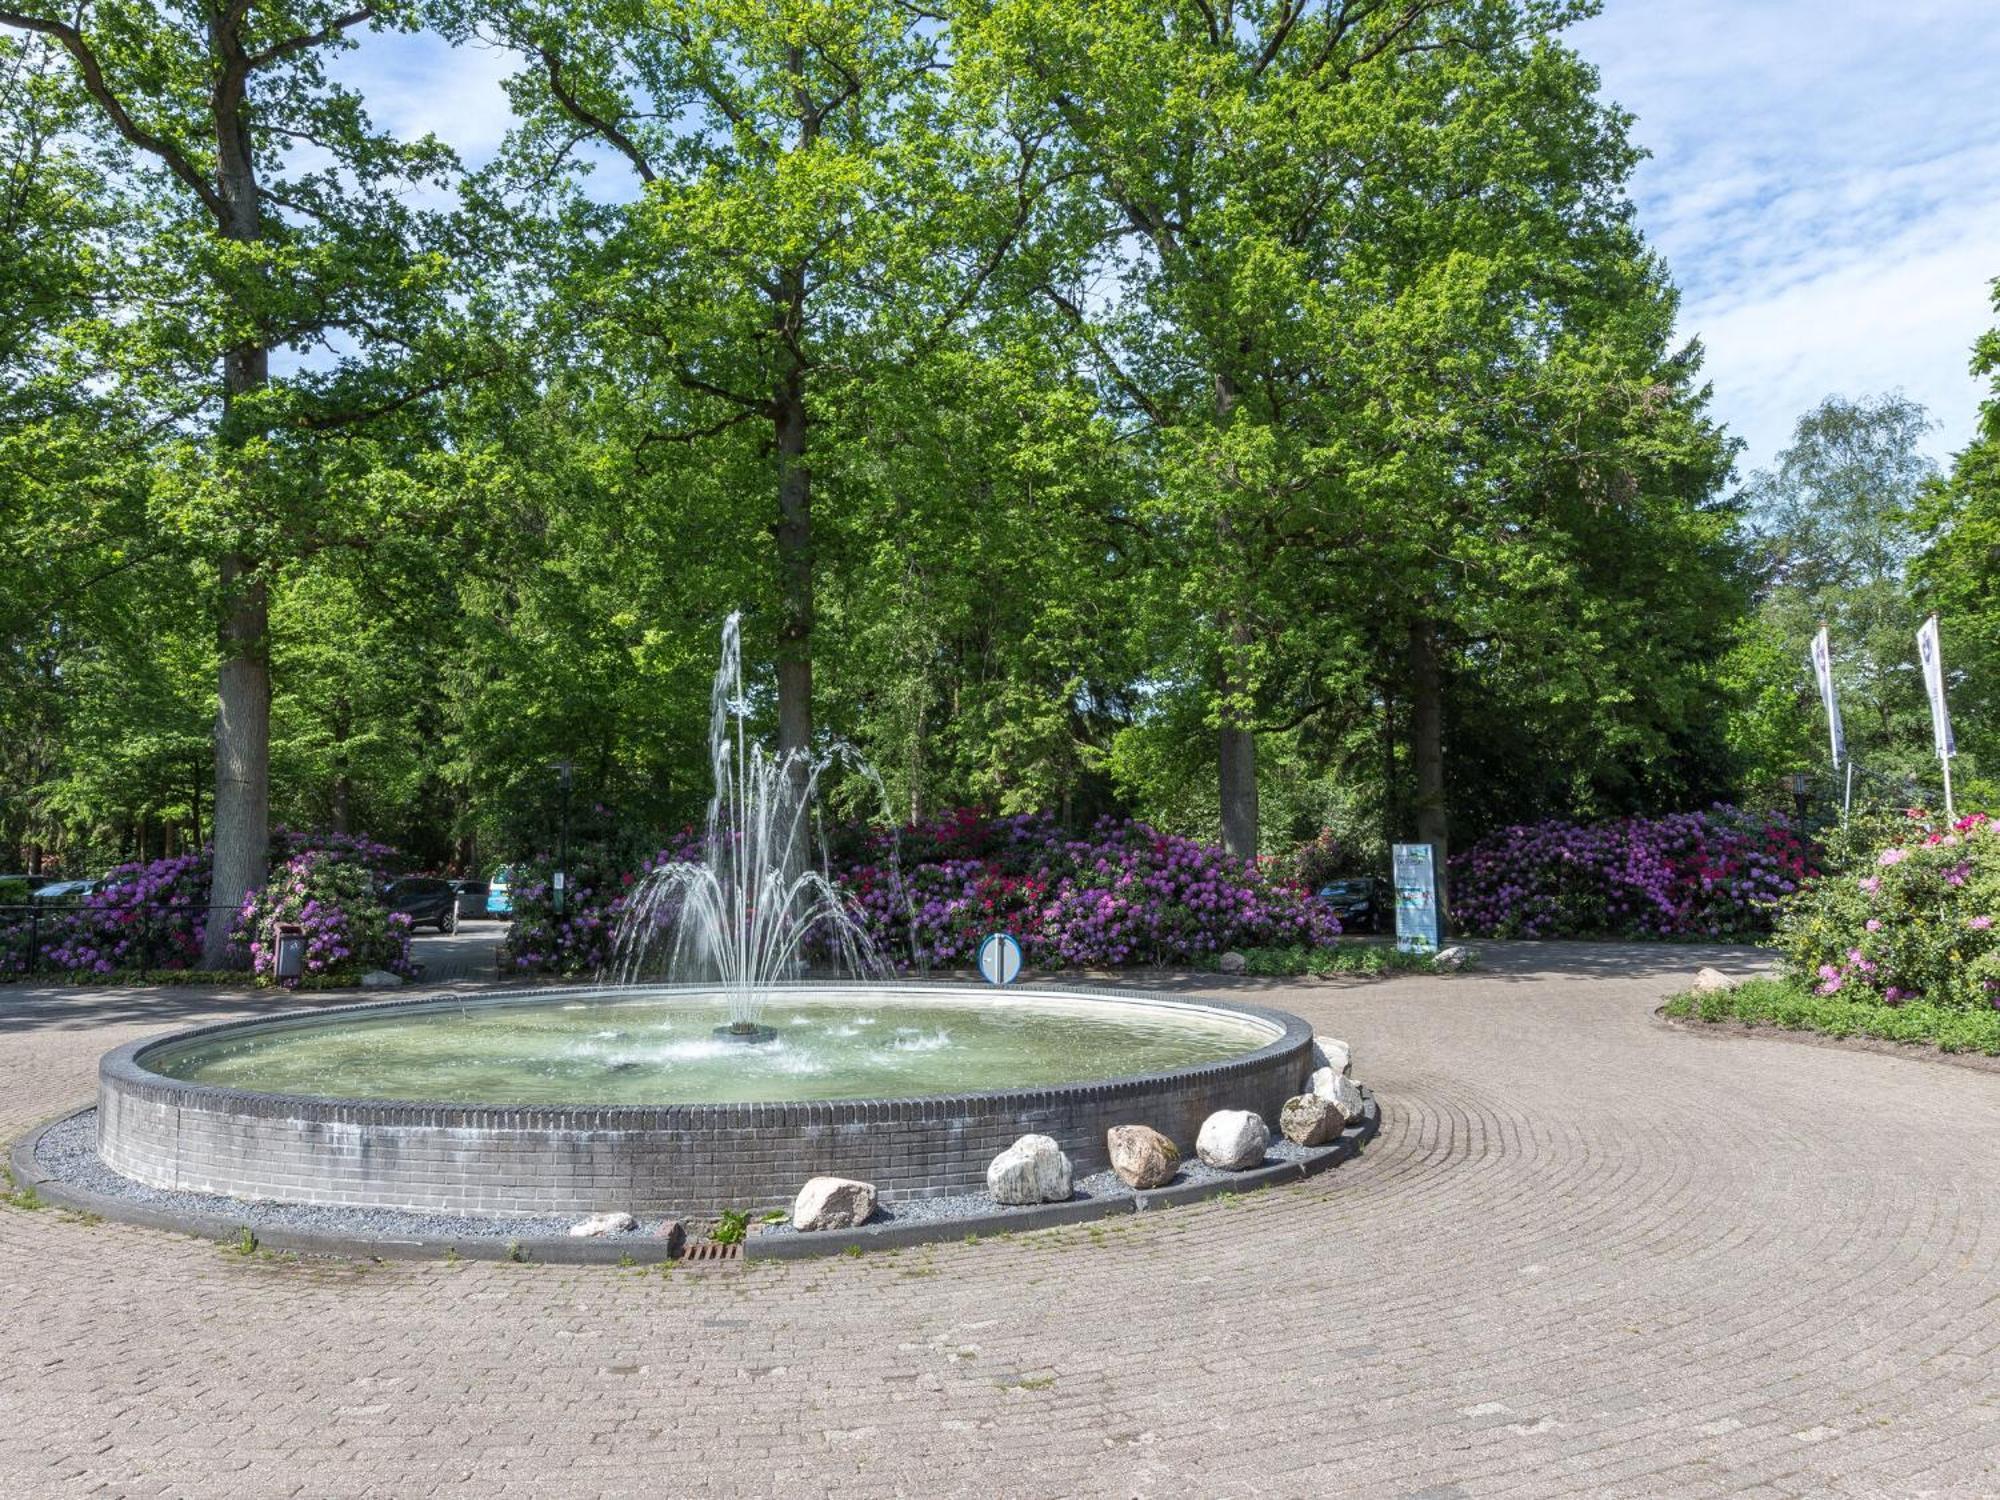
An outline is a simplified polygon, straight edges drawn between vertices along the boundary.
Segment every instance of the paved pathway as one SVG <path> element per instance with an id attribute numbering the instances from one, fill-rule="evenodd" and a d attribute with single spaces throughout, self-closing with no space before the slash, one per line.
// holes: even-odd
<path id="1" fill-rule="evenodd" d="M 1350 1039 L 1386 1110 L 1383 1133 L 1362 1159 L 1301 1187 L 1106 1225 L 825 1263 L 656 1273 L 505 1265 L 270 1263 L 161 1233 L 0 1208 L 0 1495 L 635 1496 L 2000 1495 L 2000 1077 L 1890 1056 L 1676 1033 L 1652 1020 L 1652 1005 L 1708 952 L 1517 944 L 1472 977 L 1315 985 L 1237 984 Z M 8 1134 L 90 1096 L 94 1059 L 107 1046 L 220 1008 L 200 995 L 82 996 L 0 989 L 0 1130 Z"/>

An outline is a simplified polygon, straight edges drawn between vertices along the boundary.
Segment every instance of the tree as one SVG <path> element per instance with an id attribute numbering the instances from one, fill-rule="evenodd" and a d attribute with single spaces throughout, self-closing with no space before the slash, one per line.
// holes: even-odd
<path id="1" fill-rule="evenodd" d="M 639 8 L 613 4 L 468 8 L 463 26 L 488 29 L 531 61 L 512 93 L 528 120 L 514 141 L 518 180 L 548 181 L 550 167 L 588 146 L 630 170 L 637 196 L 605 209 L 571 196 L 557 207 L 565 238 L 552 264 L 563 281 L 555 316 L 588 334 L 594 357 L 621 379 L 647 423 L 637 440 L 650 468 L 717 473 L 741 501 L 760 486 L 772 608 L 752 611 L 752 629 L 768 625 L 775 644 L 778 743 L 781 753 L 806 752 L 814 738 L 814 631 L 829 531 L 823 506 L 841 493 L 851 431 L 843 420 L 863 400 L 881 401 L 880 380 L 920 363 L 959 324 L 1032 216 L 1040 185 L 1033 140 L 996 141 L 951 114 L 941 79 L 950 57 L 935 17 L 894 0 L 680 0 Z"/>
<path id="2" fill-rule="evenodd" d="M 40 9 L 0 0 L 0 24 L 59 49 L 69 62 L 81 127 L 133 185 L 142 214 L 119 292 L 119 319 L 72 333 L 171 437 L 158 457 L 151 526 L 182 539 L 205 564 L 217 649 L 213 904 L 233 907 L 262 880 L 269 842 L 270 592 L 285 558 L 301 546 L 336 544 L 348 531 L 339 434 L 415 402 L 449 376 L 453 353 L 431 337 L 444 312 L 450 265 L 420 244 L 423 217 L 404 204 L 410 183 L 443 176 L 450 159 L 435 142 L 397 143 L 371 128 L 356 96 L 327 80 L 323 60 L 361 27 L 410 28 L 415 17 L 394 0 L 346 8 L 337 0 L 251 0 L 180 6 L 161 0 L 89 0 L 83 5 Z M 293 375 L 273 376 L 273 353 L 317 351 L 321 358 Z M 229 931 L 211 922 L 208 964 L 221 963 Z"/>
<path id="3" fill-rule="evenodd" d="M 1906 573 L 1919 543 L 1913 524 L 1919 499 L 1936 471 L 1919 446 L 1932 424 L 1920 405 L 1899 394 L 1854 400 L 1832 395 L 1801 417 L 1775 468 L 1750 475 L 1737 498 L 1753 533 L 1763 582 L 1756 616 L 1732 668 L 1748 701 L 1739 719 L 1738 742 L 1760 754 L 1750 773 L 1768 782 L 1820 759 L 1828 744 L 1808 661 L 1809 642 L 1821 624 L 1828 626 L 1850 753 L 1861 767 L 1883 775 L 1928 777 L 1928 707 L 1916 666 L 1915 635 L 1922 618 Z"/>
<path id="4" fill-rule="evenodd" d="M 1973 440 L 1955 456 L 1948 476 L 1923 488 L 1914 513 L 1921 550 L 1912 563 L 1911 580 L 1919 607 L 1938 611 L 1950 683 L 1951 705 L 1961 757 L 1953 770 L 1963 798 L 1992 797 L 1995 767 L 2000 765 L 2000 330 L 1991 330 L 1976 341 L 1970 368 L 1990 383 Z M 2000 280 L 1994 286 L 1996 310 L 2000 310 Z"/>

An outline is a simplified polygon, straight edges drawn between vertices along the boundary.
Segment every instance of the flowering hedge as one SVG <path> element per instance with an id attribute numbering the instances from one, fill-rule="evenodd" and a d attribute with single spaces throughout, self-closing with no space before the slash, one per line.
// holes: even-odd
<path id="1" fill-rule="evenodd" d="M 898 831 L 855 825 L 835 829 L 828 839 L 830 873 L 851 898 L 877 951 L 900 968 L 969 966 L 981 937 L 998 930 L 1014 934 L 1031 966 L 1061 967 L 1190 962 L 1229 948 L 1327 944 L 1339 934 L 1338 920 L 1300 888 L 1214 846 L 1159 832 L 1141 823 L 1103 820 L 1084 838 L 1066 838 L 1048 814 L 991 818 L 963 809 Z M 552 912 L 545 875 L 518 885 L 510 949 L 518 969 L 578 973 L 605 967 L 627 894 L 643 870 L 615 876 L 584 862 L 574 874 L 565 913 Z M 645 866 L 698 857 L 698 839 L 688 834 Z"/>
<path id="2" fill-rule="evenodd" d="M 199 961 L 205 934 L 211 867 L 209 850 L 151 862 L 122 865 L 109 872 L 107 887 L 74 907 L 48 906 L 35 916 L 41 968 L 102 974 L 124 969 L 149 968 L 171 970 L 191 968 Z M 29 921 L 17 917 L 0 946 L 0 963 L 8 973 L 26 973 L 29 962 Z"/>
<path id="3" fill-rule="evenodd" d="M 1506 828 L 1451 859 L 1450 891 L 1454 920 L 1467 933 L 1499 937 L 1734 938 L 1770 933 L 1781 901 L 1816 872 L 1817 853 L 1782 822 L 1771 816 L 1720 805 L 1707 811 L 1579 824 L 1555 820 Z"/>
<path id="4" fill-rule="evenodd" d="M 260 981 L 294 987 L 304 978 L 338 982 L 378 968 L 408 977 L 415 973 L 410 957 L 410 916 L 386 911 L 379 896 L 379 872 L 366 863 L 328 850 L 309 849 L 286 860 L 261 889 L 247 897 L 237 917 L 236 938 L 247 944 L 253 970 Z M 275 923 L 297 923 L 303 930 L 306 943 L 302 976 L 278 981 Z"/>
<path id="5" fill-rule="evenodd" d="M 1951 1010 L 2000 1010 L 2000 824 L 1978 812 L 1947 826 L 1918 808 L 1911 811 L 1903 830 L 1858 867 L 1809 882 L 1786 905 L 1776 938 L 1795 977 L 1809 983 L 1819 995 L 1898 1006 L 1914 1001 Z"/>
<path id="6" fill-rule="evenodd" d="M 48 905 L 30 918 L 17 915 L 0 930 L 0 975 L 27 973 L 30 961 L 31 931 L 40 969 L 100 974 L 139 969 L 184 971 L 199 964 L 209 917 L 212 849 L 154 861 L 123 864 L 108 872 L 106 888 L 74 905 Z M 378 882 L 397 859 L 391 846 L 357 835 L 306 832 L 280 827 L 272 833 L 271 854 L 274 866 L 314 851 L 364 870 Z"/>

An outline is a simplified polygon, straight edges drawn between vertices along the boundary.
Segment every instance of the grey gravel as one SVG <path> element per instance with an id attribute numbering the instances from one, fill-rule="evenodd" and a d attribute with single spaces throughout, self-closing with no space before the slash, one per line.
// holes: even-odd
<path id="1" fill-rule="evenodd" d="M 868 1222 L 868 1227 L 889 1224 L 985 1219 L 1023 1211 L 996 1203 L 984 1190 L 881 1203 Z M 1108 1169 L 1074 1179 L 1071 1202 L 1131 1198 L 1135 1192 Z M 1166 1186 L 1173 1187 L 1224 1180 L 1241 1174 L 1213 1168 L 1191 1156 L 1183 1159 L 1180 1171 Z M 1315 1148 L 1305 1148 L 1287 1140 L 1274 1140 L 1266 1152 L 1266 1164 L 1314 1160 L 1338 1148 L 1334 1143 Z M 798 1233 L 789 1222 L 763 1226 L 758 1232 L 774 1234 Z"/>
<path id="2" fill-rule="evenodd" d="M 277 1228 L 360 1238 L 434 1241 L 563 1238 L 578 1215 L 498 1217 L 235 1199 L 222 1195 L 146 1186 L 111 1170 L 96 1154 L 96 1110 L 87 1110 L 51 1125 L 37 1144 L 35 1160 L 42 1169 L 65 1184 L 137 1205 L 182 1215 L 211 1215 L 258 1230 Z M 981 1221 L 1012 1211 L 981 1191 L 881 1203 L 868 1224 Z M 1107 1170 L 1076 1178 L 1071 1201 L 1128 1198 L 1135 1192 Z M 1190 1156 L 1168 1186 L 1208 1182 L 1238 1175 L 1211 1167 Z M 1304 1148 L 1280 1137 L 1269 1145 L 1266 1162 L 1308 1161 L 1336 1147 Z M 637 1230 L 606 1237 L 617 1242 L 644 1243 L 669 1216 L 639 1217 Z M 752 1233 L 790 1234 L 799 1232 L 788 1223 L 753 1224 Z"/>

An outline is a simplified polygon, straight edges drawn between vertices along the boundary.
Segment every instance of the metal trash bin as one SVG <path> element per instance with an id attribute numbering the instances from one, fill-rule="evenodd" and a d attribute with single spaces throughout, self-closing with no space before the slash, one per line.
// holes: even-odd
<path id="1" fill-rule="evenodd" d="M 297 979 L 303 975 L 305 965 L 307 941 L 305 930 L 300 923 L 274 923 L 274 939 L 276 951 L 275 976 L 278 980 Z"/>

